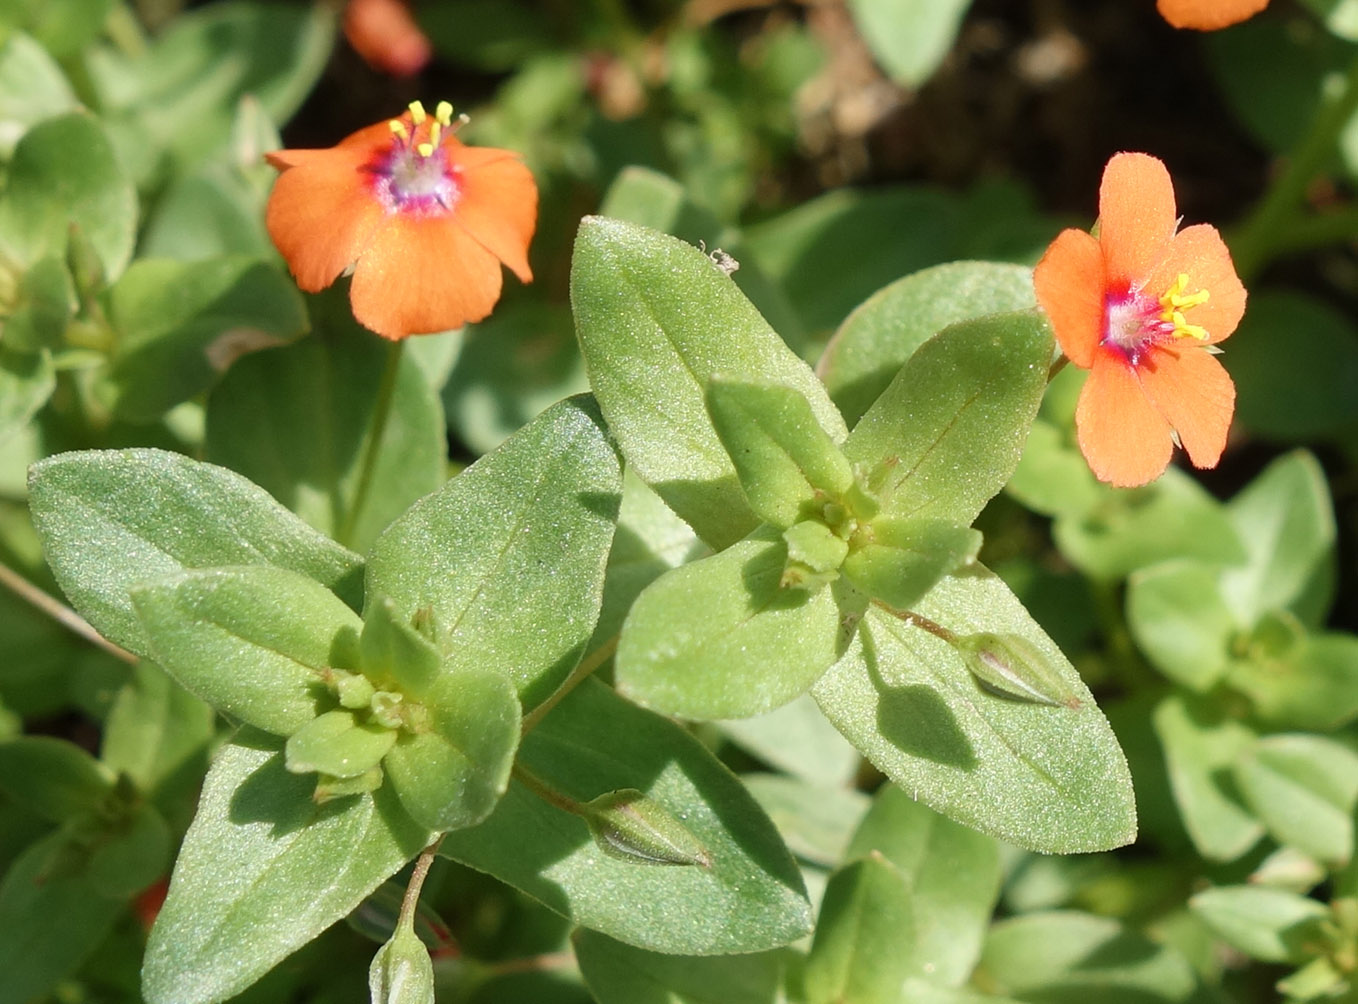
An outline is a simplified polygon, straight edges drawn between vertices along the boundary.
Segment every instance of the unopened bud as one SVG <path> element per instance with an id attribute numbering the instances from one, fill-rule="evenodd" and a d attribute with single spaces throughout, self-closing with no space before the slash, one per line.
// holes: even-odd
<path id="1" fill-rule="evenodd" d="M 1075 687 L 1059 673 L 1048 658 L 1031 642 L 1018 635 L 985 632 L 957 638 L 954 645 L 964 659 L 966 666 L 982 689 L 1001 696 L 1032 703 L 1077 708 L 1082 703 Z"/>
<path id="2" fill-rule="evenodd" d="M 384 780 L 384 772 L 380 766 L 376 766 L 355 777 L 341 778 L 326 774 L 320 774 L 313 795 L 313 801 L 319 804 L 338 798 L 372 792 L 380 788 Z"/>
<path id="3" fill-rule="evenodd" d="M 794 525 L 782 534 L 787 547 L 787 560 L 779 585 L 784 588 L 800 588 L 813 591 L 838 577 L 838 569 L 848 553 L 848 544 L 823 523 L 815 520 L 807 520 Z"/>
<path id="4" fill-rule="evenodd" d="M 391 939 L 377 952 L 370 967 L 369 978 L 371 1004 L 435 1004 L 433 965 L 429 953 L 409 924 L 401 924 L 396 930 Z"/>
<path id="5" fill-rule="evenodd" d="M 707 852 L 688 829 L 662 806 L 637 789 L 619 789 L 600 796 L 582 806 L 582 814 L 597 844 L 607 854 L 637 862 L 665 865 L 698 865 L 709 868 L 711 862 Z"/>

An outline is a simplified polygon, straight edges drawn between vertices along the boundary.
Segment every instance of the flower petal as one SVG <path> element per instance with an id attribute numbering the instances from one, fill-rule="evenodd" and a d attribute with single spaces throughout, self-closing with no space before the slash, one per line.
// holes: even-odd
<path id="1" fill-rule="evenodd" d="M 1123 487 L 1134 487 L 1146 484 L 1160 475 L 1168 465 L 1173 448 L 1169 423 L 1147 398 L 1134 368 L 1122 354 L 1112 349 L 1102 348 L 1095 353 L 1090 374 L 1081 392 L 1076 411 L 1077 438 L 1082 452 L 1098 479 Z"/>
<path id="2" fill-rule="evenodd" d="M 339 146 L 328 150 L 281 151 L 270 155 L 271 162 L 284 167 L 271 192 L 266 211 L 266 225 L 271 238 L 282 254 L 301 289 L 314 293 L 328 285 L 356 260 L 374 230 L 380 225 L 387 212 L 371 192 L 366 168 L 370 145 Z"/>
<path id="3" fill-rule="evenodd" d="M 1216 30 L 1245 20 L 1263 10 L 1268 5 L 1268 0 L 1158 0 L 1157 8 L 1166 21 L 1177 28 L 1190 28 L 1200 30 Z"/>
<path id="4" fill-rule="evenodd" d="M 398 76 L 411 76 L 425 67 L 432 57 L 431 43 L 419 26 L 407 5 L 399 0 L 350 0 L 344 13 L 343 28 L 346 38 L 363 59 L 376 69 Z"/>
<path id="5" fill-rule="evenodd" d="M 1137 289 L 1153 268 L 1161 262 L 1177 225 L 1177 212 L 1172 183 L 1168 171 L 1160 160 L 1143 153 L 1119 153 L 1112 157 L 1105 168 L 1100 189 L 1099 240 L 1105 259 L 1107 276 L 1111 287 L 1124 286 Z"/>
<path id="6" fill-rule="evenodd" d="M 447 215 L 432 217 L 394 216 L 375 233 L 356 266 L 350 291 L 351 305 L 357 321 L 386 338 L 399 339 L 411 334 L 436 332 L 456 328 L 489 315 L 499 297 L 502 284 L 501 265 L 495 256 L 473 239 Z"/>
<path id="7" fill-rule="evenodd" d="M 1214 467 L 1223 453 L 1234 408 L 1235 390 L 1232 380 L 1217 358 L 1195 344 L 1155 347 L 1138 367 L 1142 386 L 1149 399 L 1175 430 L 1191 461 L 1198 468 Z"/>
<path id="8" fill-rule="evenodd" d="M 1187 322 L 1207 329 L 1209 344 L 1224 340 L 1236 329 L 1244 313 L 1246 301 L 1246 290 L 1237 275 L 1228 250 L 1218 231 L 1210 225 L 1200 224 L 1185 229 L 1176 235 L 1163 262 L 1152 272 L 1147 284 L 1147 291 L 1159 295 L 1169 288 L 1180 274 L 1189 275 L 1189 292 L 1206 289 L 1210 295 L 1206 302 L 1187 311 Z"/>
<path id="9" fill-rule="evenodd" d="M 538 193 L 532 174 L 513 152 L 494 148 L 468 147 L 449 143 L 448 156 L 461 177 L 462 189 L 455 210 L 455 220 L 467 233 L 510 268 L 522 282 L 529 282 L 533 278 L 526 254 L 536 225 Z"/>
<path id="10" fill-rule="evenodd" d="M 1105 285 L 1104 262 L 1099 242 L 1083 230 L 1067 229 L 1058 235 L 1034 269 L 1033 281 L 1038 301 L 1051 320 L 1052 327 L 1064 353 L 1077 366 L 1088 369 L 1103 332 Z"/>

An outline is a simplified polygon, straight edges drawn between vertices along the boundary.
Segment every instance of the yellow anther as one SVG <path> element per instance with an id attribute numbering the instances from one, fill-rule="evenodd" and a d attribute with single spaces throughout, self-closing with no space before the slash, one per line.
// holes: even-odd
<path id="1" fill-rule="evenodd" d="M 391 131 L 395 136 L 403 140 L 408 140 L 409 136 L 408 132 L 404 124 L 400 120 L 392 119 L 388 124 Z"/>
<path id="2" fill-rule="evenodd" d="M 421 157 L 428 158 L 434 151 L 435 147 L 430 143 L 421 143 L 416 147 L 417 151 Z"/>
<path id="3" fill-rule="evenodd" d="M 436 107 L 435 117 L 437 122 L 446 127 L 451 126 L 453 107 L 450 102 L 446 101 L 440 101 Z"/>
<path id="4" fill-rule="evenodd" d="M 1203 289 L 1191 294 L 1185 293 L 1191 278 L 1186 274 L 1179 274 L 1174 283 L 1160 298 L 1159 302 L 1162 307 L 1161 320 L 1173 325 L 1175 337 L 1187 337 L 1206 341 L 1210 335 L 1203 326 L 1188 324 L 1183 311 L 1206 303 L 1210 297 L 1209 291 Z"/>
<path id="5" fill-rule="evenodd" d="M 407 105 L 411 114 L 413 123 L 417 126 L 423 123 L 428 116 L 421 102 L 416 100 Z"/>

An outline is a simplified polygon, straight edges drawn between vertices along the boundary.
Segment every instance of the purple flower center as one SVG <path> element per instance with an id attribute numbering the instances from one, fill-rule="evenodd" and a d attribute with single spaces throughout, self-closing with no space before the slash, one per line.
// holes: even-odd
<path id="1" fill-rule="evenodd" d="M 375 193 L 389 211 L 419 216 L 434 216 L 446 214 L 453 210 L 461 194 L 460 170 L 449 162 L 444 147 L 436 147 L 427 155 L 399 137 L 394 137 L 390 151 L 372 167 Z"/>
<path id="2" fill-rule="evenodd" d="M 1147 295 L 1143 291 L 1127 288 L 1120 291 L 1108 291 L 1104 298 L 1104 326 L 1100 344 L 1118 350 L 1133 366 L 1137 365 L 1148 349 L 1157 344 L 1162 344 L 1175 337 L 1176 327 L 1173 321 L 1163 321 L 1160 300 Z"/>

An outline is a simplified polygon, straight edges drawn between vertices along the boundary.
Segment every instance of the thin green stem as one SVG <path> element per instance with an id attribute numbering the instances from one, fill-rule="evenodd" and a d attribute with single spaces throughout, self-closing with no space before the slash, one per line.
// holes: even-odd
<path id="1" fill-rule="evenodd" d="M 441 835 L 423 850 L 416 862 L 404 896 L 397 925 L 413 931 L 421 891 L 443 838 Z"/>
<path id="2" fill-rule="evenodd" d="M 615 653 L 618 643 L 618 635 L 614 635 L 595 650 L 584 657 L 572 673 L 562 685 L 542 702 L 524 716 L 522 723 L 522 734 L 526 734 L 540 722 L 563 698 L 607 661 Z"/>
<path id="3" fill-rule="evenodd" d="M 585 809 L 581 803 L 553 789 L 517 761 L 512 768 L 512 776 L 534 794 L 549 804 L 570 814 L 580 816 L 585 815 Z"/>
<path id="4" fill-rule="evenodd" d="M 908 625 L 922 629 L 950 645 L 955 645 L 958 635 L 928 618 L 913 611 L 897 609 L 886 604 L 879 600 L 872 600 L 873 604 L 884 610 Z"/>
<path id="5" fill-rule="evenodd" d="M 1344 243 L 1358 239 L 1358 205 L 1348 205 L 1335 210 L 1289 221 L 1274 237 L 1272 249 L 1276 255 L 1281 256 Z"/>
<path id="6" fill-rule="evenodd" d="M 1358 109 L 1358 57 L 1347 70 L 1341 91 L 1323 97 L 1307 131 L 1264 196 L 1234 233 L 1231 243 L 1233 257 L 1239 276 L 1248 284 L 1279 251 L 1274 241 L 1304 201 L 1306 189 L 1332 156 L 1341 131 Z"/>
<path id="7" fill-rule="evenodd" d="M 347 546 L 352 544 L 359 517 L 366 504 L 393 403 L 404 344 L 404 340 L 395 340 L 389 347 L 372 415 L 369 435 L 365 444 L 358 482 L 353 497 L 342 522 L 338 536 L 339 542 Z"/>
<path id="8" fill-rule="evenodd" d="M 130 664 L 137 664 L 138 657 L 105 638 L 74 611 L 5 565 L 0 564 L 0 584 L 77 635 L 114 656 Z"/>

